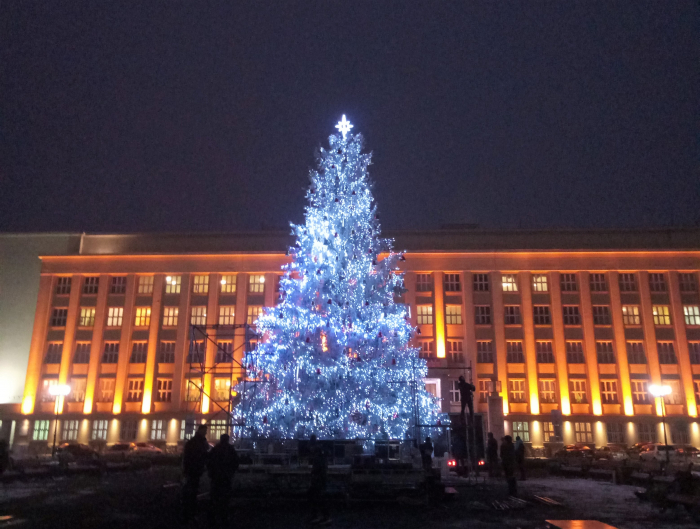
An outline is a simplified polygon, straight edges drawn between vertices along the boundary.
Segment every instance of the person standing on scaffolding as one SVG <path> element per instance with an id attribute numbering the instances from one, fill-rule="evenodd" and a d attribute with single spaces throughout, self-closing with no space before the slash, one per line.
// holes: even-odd
<path id="1" fill-rule="evenodd" d="M 476 389 L 474 385 L 466 382 L 464 376 L 459 376 L 458 387 L 460 392 L 461 408 L 461 413 L 462 417 L 465 417 L 465 405 L 469 410 L 469 424 L 473 424 L 473 419 L 474 415 L 473 410 L 473 393 Z"/>

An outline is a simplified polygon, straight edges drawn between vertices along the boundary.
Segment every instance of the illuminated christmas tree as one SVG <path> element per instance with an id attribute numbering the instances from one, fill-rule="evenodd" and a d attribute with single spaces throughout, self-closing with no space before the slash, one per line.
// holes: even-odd
<path id="1" fill-rule="evenodd" d="M 362 152 L 363 136 L 349 133 L 352 126 L 344 117 L 337 127 L 340 133 L 329 136 L 329 148 L 318 151 L 318 169 L 311 171 L 304 225 L 291 225 L 298 242 L 289 251 L 291 259 L 280 282 L 280 300 L 276 307 L 267 309 L 257 322 L 257 329 L 263 338 L 258 348 L 246 357 L 249 382 L 239 388 L 243 393 L 237 412 L 248 433 L 264 437 L 304 438 L 314 433 L 320 438 L 403 438 L 413 425 L 440 424 L 436 400 L 425 389 L 422 379 L 427 373 L 426 362 L 418 357 L 418 349 L 408 345 L 413 333 L 405 306 L 393 300 L 404 292 L 402 275 L 396 271 L 403 254 L 392 252 L 392 240 L 380 238 L 380 229 L 367 172 L 372 155 Z"/>

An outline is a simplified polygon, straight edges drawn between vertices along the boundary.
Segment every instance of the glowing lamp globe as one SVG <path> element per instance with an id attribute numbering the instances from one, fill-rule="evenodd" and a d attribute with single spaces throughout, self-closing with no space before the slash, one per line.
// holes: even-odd
<path id="1" fill-rule="evenodd" d="M 70 385 L 53 385 L 48 388 L 49 394 L 56 397 L 59 396 L 66 396 L 70 393 L 71 389 Z"/>
<path id="2" fill-rule="evenodd" d="M 668 395 L 672 393 L 672 388 L 667 385 L 658 385 L 654 384 L 648 386 L 648 391 L 655 397 L 663 397 Z"/>

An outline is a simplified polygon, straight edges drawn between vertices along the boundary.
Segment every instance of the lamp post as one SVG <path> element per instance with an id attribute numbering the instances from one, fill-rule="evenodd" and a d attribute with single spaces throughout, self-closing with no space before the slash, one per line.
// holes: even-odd
<path id="1" fill-rule="evenodd" d="M 70 393 L 71 389 L 70 385 L 64 385 L 59 384 L 57 385 L 53 385 L 48 388 L 49 394 L 55 397 L 55 402 L 54 409 L 55 413 L 54 430 L 52 450 L 52 458 L 55 454 L 58 424 L 58 405 L 59 397 L 66 396 Z"/>
<path id="2" fill-rule="evenodd" d="M 662 417 L 662 421 L 664 434 L 664 438 L 666 457 L 666 461 L 668 465 L 669 462 L 669 452 L 668 447 L 666 427 L 665 420 L 665 404 L 663 398 L 668 395 L 672 393 L 672 388 L 667 385 L 659 385 L 653 384 L 648 386 L 648 391 L 656 398 L 661 398 Z"/>

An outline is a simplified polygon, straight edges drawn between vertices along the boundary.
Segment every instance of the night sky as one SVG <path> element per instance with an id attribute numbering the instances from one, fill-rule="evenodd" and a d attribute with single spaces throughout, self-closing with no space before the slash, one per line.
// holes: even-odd
<path id="1" fill-rule="evenodd" d="M 700 226 L 700 8 L 697 1 L 530 1 L 433 2 L 344 1 L 167 2 L 45 1 L 5 1 L 0 4 L 0 231 L 142 232 L 147 231 L 236 231 L 281 228 L 302 220 L 305 189 L 317 146 L 325 141 L 344 112 L 375 154 L 371 169 L 383 227 L 393 229 L 427 229 L 450 223 L 476 223 L 485 228 Z"/>

